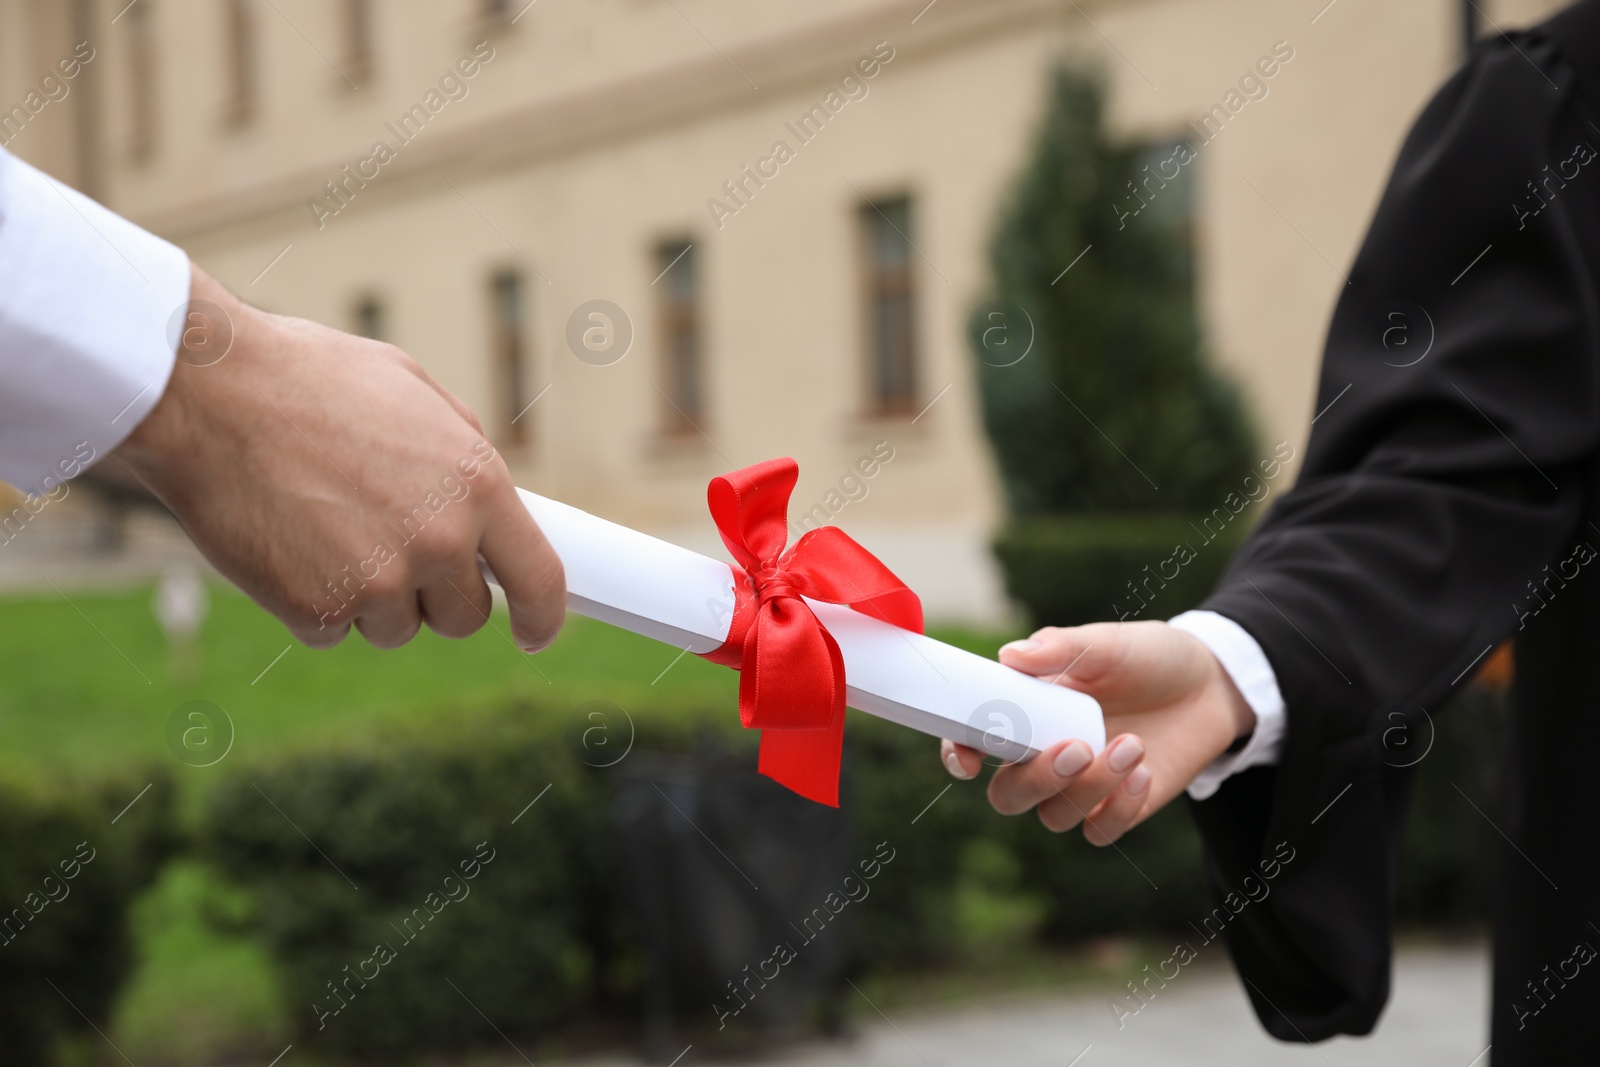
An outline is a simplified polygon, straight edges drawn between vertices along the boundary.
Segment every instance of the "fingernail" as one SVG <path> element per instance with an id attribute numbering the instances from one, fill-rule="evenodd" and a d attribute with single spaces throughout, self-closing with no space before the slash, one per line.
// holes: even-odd
<path id="1" fill-rule="evenodd" d="M 966 780 L 969 776 L 954 750 L 945 753 L 944 762 L 950 774 L 957 779 Z"/>
<path id="2" fill-rule="evenodd" d="M 1092 761 L 1093 754 L 1086 745 L 1073 741 L 1056 756 L 1053 766 L 1055 773 L 1061 777 L 1072 777 L 1082 772 Z"/>
<path id="3" fill-rule="evenodd" d="M 1109 769 L 1114 773 L 1123 773 L 1135 764 L 1144 755 L 1144 746 L 1137 737 L 1129 736 L 1116 744 L 1108 759 Z"/>
<path id="4" fill-rule="evenodd" d="M 1014 640 L 1001 647 L 1001 651 L 1011 650 L 1025 653 L 1035 651 L 1040 647 L 1038 642 L 1031 638 Z"/>
<path id="5" fill-rule="evenodd" d="M 1131 796 L 1138 796 L 1144 793 L 1150 785 L 1152 775 L 1148 767 L 1141 764 L 1126 779 L 1124 787 L 1126 792 Z"/>

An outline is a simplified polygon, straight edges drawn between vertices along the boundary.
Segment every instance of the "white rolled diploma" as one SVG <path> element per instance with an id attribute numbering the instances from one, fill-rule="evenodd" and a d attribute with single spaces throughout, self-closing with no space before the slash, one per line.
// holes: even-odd
<path id="1" fill-rule="evenodd" d="M 1021 761 L 1063 740 L 1082 739 L 1098 754 L 1106 737 L 1099 703 L 1087 696 L 843 606 L 804 598 L 840 647 L 846 673 L 846 705 L 937 737 L 948 738 L 1008 760 Z M 735 600 L 732 566 L 519 488 L 519 495 L 564 564 L 570 610 L 697 654 L 720 648 L 729 634 Z"/>

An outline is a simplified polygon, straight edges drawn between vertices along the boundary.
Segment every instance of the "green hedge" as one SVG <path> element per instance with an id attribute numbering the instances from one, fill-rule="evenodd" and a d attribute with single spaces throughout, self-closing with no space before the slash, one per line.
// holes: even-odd
<path id="1" fill-rule="evenodd" d="M 956 931 L 957 897 L 965 860 L 962 844 L 990 834 L 1005 834 L 1007 821 L 989 809 L 982 788 L 968 783 L 954 783 L 938 759 L 938 742 L 929 736 L 850 711 L 846 742 L 846 765 L 854 788 L 846 812 L 858 828 L 856 837 L 869 847 L 885 841 L 895 850 L 895 858 L 878 879 L 857 920 L 851 968 L 857 972 L 880 969 L 902 970 L 950 962 L 960 949 Z"/>
<path id="2" fill-rule="evenodd" d="M 536 1034 L 579 1011 L 637 1018 L 649 964 L 628 898 L 628 872 L 613 807 L 627 777 L 663 755 L 715 750 L 718 760 L 750 773 L 756 764 L 755 734 L 738 729 L 735 716 L 637 715 L 633 754 L 615 767 L 594 767 L 575 735 L 570 712 L 522 708 L 441 728 L 400 732 L 333 750 L 299 753 L 236 771 L 214 796 L 200 843 L 204 858 L 257 902 L 244 924 L 264 939 L 282 973 L 298 1043 L 325 1052 L 386 1055 L 498 1042 L 494 1026 L 508 1034 Z M 988 809 L 981 788 L 950 788 L 932 739 L 852 713 L 846 761 L 847 862 L 822 880 L 837 883 L 883 842 L 895 855 L 851 912 L 847 940 L 837 946 L 849 971 L 945 962 L 956 948 L 949 935 L 963 853 L 949 844 L 1011 827 Z M 483 840 L 496 850 L 461 902 L 445 904 L 429 924 L 396 929 Z M 385 965 L 373 949 L 389 945 L 394 959 Z M 799 922 L 818 894 L 787 917 Z M 713 1023 L 709 1003 L 694 1010 Z"/>
<path id="3" fill-rule="evenodd" d="M 1498 800 L 1501 760 L 1509 730 L 1510 700 L 1506 691 L 1473 684 L 1464 689 L 1441 710 L 1407 728 L 1404 745 L 1397 743 L 1399 735 L 1391 736 L 1384 758 L 1395 766 L 1416 761 L 1417 781 L 1404 841 L 1398 905 L 1401 921 L 1416 927 L 1465 929 L 1484 923 L 1490 914 L 1493 884 L 1503 846 L 1498 830 L 1463 799 L 1463 792 L 1499 823 Z M 1376 747 L 1386 747 L 1380 734 Z"/>
<path id="4" fill-rule="evenodd" d="M 153 770 L 94 782 L 8 779 L 0 783 L 0 1037 L 8 1063 L 35 1064 L 51 1062 L 65 1040 L 95 1038 L 91 1024 L 106 1027 L 114 997 L 134 965 L 128 914 L 135 897 L 152 881 L 157 867 L 175 848 L 171 781 Z"/>
<path id="5" fill-rule="evenodd" d="M 299 1049 L 394 1058 L 462 1048 L 536 1036 L 579 1017 L 603 1019 L 609 1033 L 634 1032 L 647 1010 L 648 953 L 629 892 L 682 896 L 682 871 L 669 871 L 673 885 L 643 884 L 625 852 L 616 805 L 630 783 L 663 781 L 696 752 L 715 751 L 711 766 L 747 776 L 755 761 L 754 739 L 728 713 L 686 717 L 636 711 L 634 749 L 616 766 L 595 768 L 574 736 L 572 712 L 527 707 L 232 769 L 236 776 L 215 795 L 201 840 L 204 857 L 256 900 L 248 923 L 268 944 L 285 982 Z M 1033 817 L 1003 818 L 988 809 L 983 784 L 951 782 L 940 764 L 934 739 L 852 712 L 847 733 L 843 806 L 847 826 L 840 870 L 807 873 L 806 884 L 835 884 L 865 857 L 894 853 L 838 931 L 845 942 L 807 951 L 846 954 L 836 979 L 876 970 L 909 971 L 953 963 L 997 936 L 1067 945 L 1100 935 L 1180 933 L 1209 911 L 1198 839 L 1181 805 L 1173 805 L 1108 850 L 1091 847 L 1078 834 L 1051 835 Z M 1403 922 L 1481 922 L 1486 900 L 1479 875 L 1493 848 L 1450 783 L 1486 782 L 1504 716 L 1501 697 L 1476 690 L 1435 720 L 1440 728 L 1421 769 L 1416 822 L 1400 889 Z M 683 919 L 694 943 L 774 935 L 809 910 L 811 887 L 798 907 L 762 874 L 760 857 L 742 858 L 760 883 L 765 919 L 727 913 Z M 714 1051 L 722 1038 L 703 991 L 739 974 L 722 962 L 680 984 L 675 1002 L 697 1047 Z M 782 851 L 783 797 L 763 799 L 733 817 L 774 827 L 771 848 Z M 701 839 L 676 826 L 695 848 Z"/>
<path id="6" fill-rule="evenodd" d="M 259 906 L 251 922 L 280 963 L 298 1042 L 323 1051 L 390 1055 L 425 1048 L 455 1048 L 495 1038 L 493 1025 L 514 1034 L 540 1030 L 586 1002 L 595 984 L 591 908 L 614 918 L 614 903 L 586 898 L 593 866 L 585 845 L 606 838 L 605 812 L 579 765 L 536 717 L 523 714 L 290 757 L 247 771 L 217 790 L 203 837 L 204 854 L 228 875 L 252 889 Z"/>
<path id="7" fill-rule="evenodd" d="M 1119 619 L 1165 619 L 1198 605 L 1214 586 L 1246 531 L 1247 519 L 1220 507 L 1214 515 L 1193 517 L 1138 513 L 1065 517 L 1039 516 L 1015 520 L 1003 529 L 994 544 L 1010 596 L 1024 607 L 1035 625 L 1071 625 Z"/>

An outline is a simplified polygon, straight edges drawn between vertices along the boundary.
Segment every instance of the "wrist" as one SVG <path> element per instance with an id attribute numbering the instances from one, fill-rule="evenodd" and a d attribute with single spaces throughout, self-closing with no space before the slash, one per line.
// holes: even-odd
<path id="1" fill-rule="evenodd" d="M 181 327 L 177 330 L 174 367 L 161 398 L 115 451 L 146 483 L 200 447 L 197 428 L 207 405 L 203 395 L 219 383 L 221 375 L 216 365 L 232 352 L 237 356 L 236 332 L 249 329 L 257 312 L 196 266 L 191 273 L 190 298 Z"/>
<path id="2" fill-rule="evenodd" d="M 1225 720 L 1230 731 L 1230 747 L 1254 734 L 1257 723 L 1257 715 L 1221 663 L 1207 649 L 1207 655 L 1211 658 L 1215 676 L 1212 686 L 1216 694 L 1215 698 L 1225 711 Z"/>
<path id="3" fill-rule="evenodd" d="M 1196 657 L 1199 680 L 1193 692 L 1192 704 L 1198 717 L 1203 721 L 1207 740 L 1204 748 L 1214 758 L 1239 749 L 1256 729 L 1257 721 L 1256 714 L 1221 661 L 1208 645 L 1193 635 L 1180 630 L 1191 654 Z"/>
<path id="4" fill-rule="evenodd" d="M 1255 709 L 1237 683 L 1222 653 L 1227 645 L 1218 640 L 1227 633 L 1218 634 L 1212 627 L 1200 627 L 1205 612 L 1188 612 L 1167 623 L 1171 631 L 1182 635 L 1181 641 L 1188 655 L 1195 702 L 1205 710 L 1207 721 L 1224 740 L 1223 749 L 1229 748 L 1254 733 L 1258 721 Z"/>

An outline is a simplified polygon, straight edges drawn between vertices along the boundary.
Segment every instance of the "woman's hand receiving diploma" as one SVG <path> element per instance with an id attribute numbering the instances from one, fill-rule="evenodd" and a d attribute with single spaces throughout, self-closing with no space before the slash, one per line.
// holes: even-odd
<path id="1" fill-rule="evenodd" d="M 1000 649 L 1001 663 L 1091 696 L 1101 703 L 1110 739 L 1097 758 L 1081 739 L 1055 745 L 1027 762 L 1000 766 L 987 789 L 992 806 L 1002 814 L 1018 814 L 1036 808 L 1041 822 L 1052 831 L 1063 832 L 1083 824 L 1085 839 L 1098 846 L 1111 843 L 1181 793 L 1200 772 L 1255 727 L 1255 715 L 1212 653 L 1196 638 L 1161 621 L 1100 623 L 1070 628 L 1048 627 Z M 941 756 L 953 776 L 967 780 L 980 773 L 984 753 L 945 739 Z"/>

